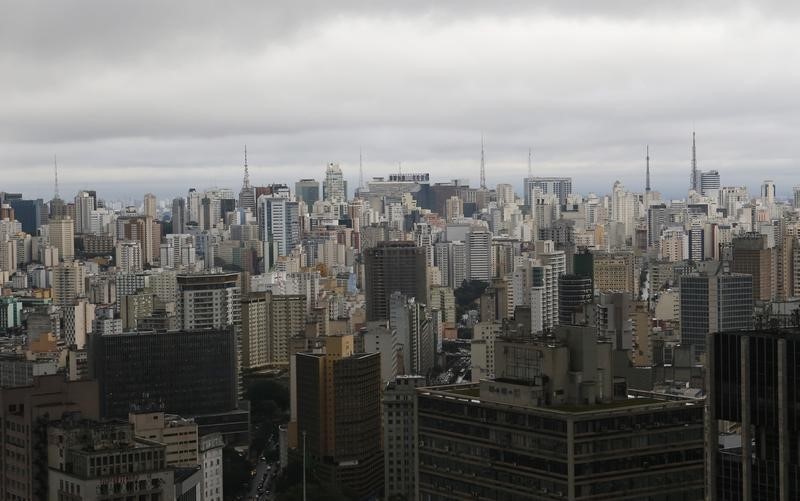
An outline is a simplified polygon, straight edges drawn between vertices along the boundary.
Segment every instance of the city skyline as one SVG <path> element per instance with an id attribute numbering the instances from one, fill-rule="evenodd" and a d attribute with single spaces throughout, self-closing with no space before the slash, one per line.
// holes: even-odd
<path id="1" fill-rule="evenodd" d="M 0 168 L 18 191 L 32 192 L 34 181 L 50 177 L 52 154 L 59 154 L 65 192 L 88 186 L 110 193 L 121 185 L 135 191 L 165 190 L 159 196 L 185 191 L 183 179 L 191 176 L 199 186 L 238 186 L 241 144 L 250 145 L 254 180 L 286 183 L 296 177 L 313 177 L 329 161 L 340 161 L 351 186 L 357 177 L 358 151 L 363 148 L 367 176 L 387 175 L 401 162 L 407 171 L 425 170 L 438 180 L 467 176 L 478 185 L 481 131 L 486 139 L 487 181 L 519 183 L 527 170 L 527 148 L 533 148 L 535 169 L 546 175 L 573 175 L 578 191 L 599 191 L 617 178 L 632 190 L 644 185 L 644 145 L 651 145 L 653 188 L 672 197 L 682 194 L 690 157 L 691 130 L 698 131 L 698 168 L 719 170 L 724 185 L 746 185 L 752 192 L 765 177 L 775 180 L 780 195 L 788 195 L 796 163 L 795 151 L 798 71 L 800 57 L 791 28 L 798 9 L 784 2 L 742 2 L 733 8 L 720 2 L 679 2 L 668 9 L 625 1 L 573 7 L 551 2 L 529 6 L 523 2 L 489 7 L 476 2 L 431 6 L 416 1 L 399 6 L 383 2 L 260 4 L 222 11 L 209 4 L 154 6 L 146 2 L 117 7 L 87 0 L 74 8 L 90 14 L 71 24 L 64 9 L 32 3 L 16 8 L 0 22 L 0 59 L 14 69 L 0 85 L 6 98 L 0 108 Z"/>

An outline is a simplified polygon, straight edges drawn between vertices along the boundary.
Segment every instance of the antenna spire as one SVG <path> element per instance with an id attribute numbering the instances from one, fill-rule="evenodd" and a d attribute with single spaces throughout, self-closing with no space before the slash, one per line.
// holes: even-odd
<path id="1" fill-rule="evenodd" d="M 481 133 L 481 153 L 480 176 L 480 186 L 482 189 L 486 189 L 485 164 L 484 140 L 483 133 Z"/>
<path id="2" fill-rule="evenodd" d="M 54 199 L 60 199 L 59 183 L 58 178 L 58 176 L 57 155 L 54 155 Z"/>
<path id="3" fill-rule="evenodd" d="M 248 166 L 247 151 L 246 143 L 244 146 L 244 170 L 243 189 L 251 188 L 250 187 L 249 170 Z"/>
<path id="4" fill-rule="evenodd" d="M 697 168 L 696 151 L 696 147 L 695 132 L 693 129 L 692 138 L 692 149 L 691 172 L 691 189 L 695 191 L 699 191 L 699 180 Z"/>
<path id="5" fill-rule="evenodd" d="M 529 146 L 528 159 L 528 167 L 527 165 L 528 171 L 528 178 L 532 178 L 532 150 Z"/>
<path id="6" fill-rule="evenodd" d="M 364 184 L 364 177 L 362 157 L 362 150 L 363 149 L 359 148 L 359 188 L 363 191 L 365 187 Z"/>
<path id="7" fill-rule="evenodd" d="M 650 175 L 650 164 L 649 149 L 649 145 L 647 145 L 646 148 L 646 192 L 650 192 L 651 190 Z"/>

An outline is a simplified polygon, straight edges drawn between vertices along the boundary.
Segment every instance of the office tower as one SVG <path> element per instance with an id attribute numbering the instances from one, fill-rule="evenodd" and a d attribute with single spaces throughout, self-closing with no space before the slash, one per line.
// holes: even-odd
<path id="1" fill-rule="evenodd" d="M 187 224 L 186 200 L 181 197 L 173 198 L 172 205 L 172 213 L 171 217 L 172 225 L 172 234 L 186 234 Z"/>
<path id="2" fill-rule="evenodd" d="M 574 315 L 580 311 L 584 305 L 591 303 L 593 300 L 593 289 L 592 280 L 589 276 L 573 275 L 562 275 L 558 277 L 558 306 L 559 324 L 565 325 L 574 323 Z"/>
<path id="3" fill-rule="evenodd" d="M 231 325 L 238 325 L 240 321 L 240 295 L 239 276 L 235 273 L 221 273 L 217 274 L 209 274 L 177 275 L 177 281 L 178 287 L 177 314 L 181 328 L 188 331 L 208 329 L 224 329 Z"/>
<path id="4" fill-rule="evenodd" d="M 89 233 L 91 225 L 91 212 L 97 209 L 96 200 L 96 196 L 95 192 L 82 190 L 77 195 L 74 200 L 75 208 L 75 233 L 78 234 Z"/>
<path id="5" fill-rule="evenodd" d="M 124 240 L 117 242 L 115 253 L 115 262 L 118 271 L 128 273 L 142 271 L 143 267 L 142 251 L 141 246 L 141 242 L 137 240 Z"/>
<path id="6" fill-rule="evenodd" d="M 260 235 L 265 247 L 264 252 L 265 270 L 272 270 L 279 256 L 288 256 L 299 243 L 300 239 L 299 214 L 299 208 L 298 203 L 282 197 L 263 196 L 258 198 L 258 212 L 260 227 Z"/>
<path id="7" fill-rule="evenodd" d="M 533 202 L 532 193 L 534 189 L 539 189 L 544 194 L 552 194 L 557 196 L 558 200 L 561 205 L 566 204 L 567 195 L 572 193 L 572 177 L 529 177 L 524 179 L 524 204 L 530 207 Z"/>
<path id="8" fill-rule="evenodd" d="M 390 328 L 395 330 L 398 341 L 402 347 L 404 365 L 401 373 L 427 376 L 434 367 L 437 344 L 429 312 L 425 304 L 421 304 L 399 292 L 393 292 L 390 298 L 390 307 L 389 322 Z"/>
<path id="9" fill-rule="evenodd" d="M 800 209 L 800 185 L 797 185 L 793 187 L 793 207 L 796 209 Z"/>
<path id="10" fill-rule="evenodd" d="M 749 275 L 717 271 L 712 273 L 687 275 L 680 278 L 680 300 L 681 340 L 683 344 L 694 345 L 698 353 L 706 353 L 706 338 L 709 332 L 723 332 L 753 329 L 753 277 Z"/>
<path id="11" fill-rule="evenodd" d="M 695 133 L 693 130 L 692 137 L 691 166 L 690 181 L 689 189 L 699 193 L 701 192 L 700 181 L 700 173 L 697 168 L 696 149 L 696 140 Z"/>
<path id="12" fill-rule="evenodd" d="M 160 225 L 148 216 L 139 215 L 137 216 L 122 216 L 117 219 L 116 224 L 116 240 L 135 240 L 140 242 L 143 262 L 146 265 L 153 265 L 160 256 Z"/>
<path id="13" fill-rule="evenodd" d="M 482 229 L 473 229 L 467 233 L 465 242 L 466 262 L 466 278 L 469 280 L 478 280 L 488 282 L 491 277 L 491 251 L 492 235 L 489 231 Z"/>
<path id="14" fill-rule="evenodd" d="M 159 443 L 135 438 L 130 424 L 122 422 L 105 422 L 83 419 L 79 416 L 66 416 L 59 421 L 52 423 L 47 430 L 47 464 L 49 471 L 49 493 L 47 499 L 55 500 L 68 499 L 72 500 L 129 499 L 174 499 L 175 495 L 173 482 L 175 473 L 165 465 L 165 446 Z"/>
<path id="15" fill-rule="evenodd" d="M 252 293 L 242 297 L 241 304 L 241 351 L 242 369 L 249 369 L 266 366 L 269 362 L 269 341 L 270 329 L 269 304 L 267 298 L 268 293 Z"/>
<path id="16" fill-rule="evenodd" d="M 50 421 L 61 418 L 64 414 L 77 413 L 88 419 L 99 419 L 98 394 L 98 385 L 96 381 L 67 381 L 63 374 L 34 377 L 32 385 L 0 389 L 0 417 L 4 426 L 0 427 L 2 454 L 2 465 L 0 487 L 0 499 L 43 500 L 48 499 L 48 447 L 47 428 Z"/>
<path id="17" fill-rule="evenodd" d="M 770 180 L 765 180 L 762 184 L 760 194 L 761 199 L 764 204 L 769 206 L 774 205 L 775 201 L 776 189 L 774 181 Z"/>
<path id="18" fill-rule="evenodd" d="M 709 499 L 728 500 L 787 500 L 800 498 L 800 485 L 797 481 L 797 473 L 800 468 L 797 451 L 799 436 L 797 413 L 799 380 L 796 361 L 800 352 L 800 332 L 795 328 L 789 330 L 776 329 L 733 332 L 710 332 L 707 372 L 708 378 L 708 423 L 706 440 L 709 445 L 707 460 L 707 494 Z"/>
<path id="19" fill-rule="evenodd" d="M 367 354 L 355 352 L 352 335 L 325 337 L 325 353 L 296 353 L 296 387 L 297 431 L 302 436 L 308 458 L 314 466 L 308 473 L 315 476 L 319 482 L 344 486 L 353 491 L 359 500 L 377 495 L 383 484 L 383 456 L 381 450 L 381 399 L 380 358 L 379 353 Z"/>
<path id="20" fill-rule="evenodd" d="M 323 185 L 323 200 L 337 203 L 341 203 L 347 201 L 346 192 L 346 184 L 343 177 L 342 171 L 338 163 L 329 163 L 326 169 L 326 176 Z"/>
<path id="21" fill-rule="evenodd" d="M 706 259 L 705 248 L 705 228 L 698 223 L 692 223 L 692 224 L 688 232 L 688 259 L 694 262 L 700 262 Z"/>
<path id="22" fill-rule="evenodd" d="M 289 339 L 304 333 L 306 320 L 306 295 L 280 295 L 266 293 L 269 307 L 269 330 L 268 345 L 269 363 L 284 365 L 289 363 Z"/>
<path id="23" fill-rule="evenodd" d="M 244 155 L 244 173 L 242 186 L 240 192 L 239 192 L 238 207 L 244 209 L 249 210 L 254 213 L 255 211 L 256 201 L 254 188 L 251 186 L 249 174 L 249 169 L 247 161 L 247 151 L 245 146 Z"/>
<path id="24" fill-rule="evenodd" d="M 413 297 L 419 303 L 425 304 L 428 300 L 427 274 L 426 257 L 425 249 L 418 247 L 411 241 L 380 241 L 377 246 L 364 250 L 365 262 L 365 292 L 367 321 L 388 320 L 390 299 L 392 293 L 399 292 L 409 297 Z"/>
<path id="25" fill-rule="evenodd" d="M 151 193 L 146 193 L 143 198 L 143 209 L 142 214 L 153 219 L 157 219 L 157 197 Z"/>
<path id="26" fill-rule="evenodd" d="M 700 174 L 700 195 L 717 198 L 719 197 L 720 181 L 720 176 L 718 171 L 714 170 L 704 171 Z"/>
<path id="27" fill-rule="evenodd" d="M 449 325 L 457 323 L 454 291 L 451 287 L 438 286 L 436 287 L 432 287 L 430 293 L 430 306 L 432 310 L 435 309 L 441 311 L 442 320 L 445 324 Z"/>
<path id="28" fill-rule="evenodd" d="M 637 292 L 635 284 L 637 281 L 634 272 L 634 258 L 633 254 L 624 252 L 608 253 L 592 252 L 593 258 L 594 286 L 596 291 L 624 291 L 632 294 Z"/>
<path id="29" fill-rule="evenodd" d="M 319 192 L 320 188 L 319 182 L 313 179 L 301 179 L 295 183 L 295 195 L 298 200 L 304 202 L 308 208 L 308 212 L 312 212 L 313 210 L 314 203 L 317 202 L 320 198 Z"/>
<path id="30" fill-rule="evenodd" d="M 476 384 L 422 388 L 417 390 L 418 500 L 517 499 L 703 499 L 704 478 L 703 401 L 677 397 L 667 397 L 645 392 L 628 392 L 622 375 L 614 374 L 611 344 L 597 341 L 593 328 L 576 326 L 560 326 L 553 337 L 523 341 L 509 332 L 495 344 L 495 377 Z"/>
<path id="31" fill-rule="evenodd" d="M 159 401 L 165 411 L 188 417 L 207 414 L 226 413 L 236 409 L 237 395 L 236 340 L 231 328 L 223 329 L 209 329 L 193 332 L 178 331 L 164 332 L 133 332 L 95 336 L 90 338 L 90 374 L 99 382 L 101 394 L 101 412 L 104 417 L 125 418 L 133 407 Z"/>
<path id="32" fill-rule="evenodd" d="M 48 225 L 48 236 L 50 244 L 57 249 L 59 257 L 63 260 L 71 260 L 75 258 L 74 233 L 74 222 L 70 217 L 51 219 Z"/>
<path id="33" fill-rule="evenodd" d="M 169 414 L 159 411 L 137 410 L 129 414 L 128 419 L 133 428 L 133 432 L 136 438 L 157 442 L 165 445 L 164 458 L 166 466 L 179 467 L 191 467 L 198 464 L 198 431 L 197 424 L 192 420 L 173 414 Z"/>
<path id="34" fill-rule="evenodd" d="M 753 296 L 756 301 L 770 301 L 775 299 L 777 294 L 777 260 L 776 249 L 769 246 L 768 236 L 755 232 L 749 232 L 733 238 L 732 247 L 731 272 L 752 275 L 753 287 Z"/>
<path id="35" fill-rule="evenodd" d="M 22 199 L 12 199 L 7 202 L 15 212 L 15 217 L 10 219 L 15 219 L 21 223 L 22 227 L 22 231 L 31 235 L 36 235 L 39 228 L 46 223 L 47 212 L 44 203 L 43 199 L 34 199 L 30 200 Z"/>
<path id="36" fill-rule="evenodd" d="M 384 459 L 384 496 L 388 499 L 393 499 L 393 496 L 408 500 L 416 499 L 416 453 L 417 445 L 414 439 L 414 434 L 416 389 L 425 385 L 425 378 L 420 376 L 404 376 L 398 376 L 387 384 L 384 390 L 382 400 Z"/>
<path id="37" fill-rule="evenodd" d="M 53 268 L 53 284 L 52 288 L 53 302 L 57 305 L 63 306 L 70 305 L 79 297 L 85 296 L 85 277 L 86 273 L 83 263 L 77 262 L 64 262 Z"/>

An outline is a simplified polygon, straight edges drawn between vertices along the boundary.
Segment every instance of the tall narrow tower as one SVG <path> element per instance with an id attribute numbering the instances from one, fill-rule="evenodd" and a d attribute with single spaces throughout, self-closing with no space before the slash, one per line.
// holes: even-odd
<path id="1" fill-rule="evenodd" d="M 483 133 L 481 135 L 481 153 L 480 176 L 480 185 L 481 189 L 486 189 L 485 166 L 484 140 Z"/>
<path id="2" fill-rule="evenodd" d="M 248 162 L 247 157 L 247 149 L 245 144 L 244 151 L 244 171 L 243 184 L 239 194 L 239 207 L 243 209 L 248 209 L 255 213 L 255 193 L 250 183 Z"/>
<path id="3" fill-rule="evenodd" d="M 648 193 L 651 191 L 650 168 L 649 145 L 647 145 L 646 148 L 646 192 Z"/>
<path id="4" fill-rule="evenodd" d="M 699 179 L 699 175 L 697 170 L 696 149 L 695 133 L 693 130 L 692 139 L 692 151 L 691 170 L 690 189 L 700 193 Z"/>
<path id="5" fill-rule="evenodd" d="M 54 199 L 58 200 L 60 198 L 59 185 L 58 176 L 57 157 L 58 156 L 54 155 Z"/>

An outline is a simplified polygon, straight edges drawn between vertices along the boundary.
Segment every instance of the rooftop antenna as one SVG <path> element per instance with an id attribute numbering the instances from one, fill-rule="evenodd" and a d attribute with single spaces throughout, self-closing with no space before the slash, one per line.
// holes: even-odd
<path id="1" fill-rule="evenodd" d="M 245 189 L 250 188 L 250 184 L 248 164 L 247 155 L 247 148 L 245 143 L 244 148 L 244 171 L 243 188 Z"/>
<path id="2" fill-rule="evenodd" d="M 363 191 L 364 187 L 364 178 L 362 158 L 362 150 L 363 149 L 359 148 L 359 186 Z"/>
<path id="3" fill-rule="evenodd" d="M 646 145 L 646 192 L 651 192 L 650 173 L 650 164 L 649 149 L 649 145 Z"/>
<path id="4" fill-rule="evenodd" d="M 480 186 L 482 189 L 486 189 L 485 166 L 484 140 L 484 136 L 482 131 L 481 136 L 481 153 L 480 176 Z"/>
<path id="5" fill-rule="evenodd" d="M 54 175 L 55 173 L 54 182 L 54 199 L 60 199 L 59 184 L 58 178 L 57 155 L 54 155 Z"/>
<path id="6" fill-rule="evenodd" d="M 532 178 L 532 150 L 529 146 L 528 159 L 528 178 Z"/>

